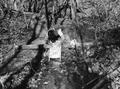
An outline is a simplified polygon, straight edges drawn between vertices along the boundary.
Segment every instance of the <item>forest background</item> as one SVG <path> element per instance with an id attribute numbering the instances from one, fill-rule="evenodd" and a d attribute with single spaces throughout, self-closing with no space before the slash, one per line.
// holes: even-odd
<path id="1" fill-rule="evenodd" d="M 120 0 L 1 0 L 0 3 L 0 58 L 1 62 L 0 67 L 1 82 L 1 86 L 7 89 L 18 89 L 19 86 L 25 85 L 20 89 L 27 89 L 28 87 L 32 89 L 39 89 L 40 87 L 45 88 L 43 85 L 46 77 L 46 70 L 49 67 L 44 66 L 44 62 L 41 61 L 41 67 L 38 71 L 33 65 L 31 61 L 35 60 L 38 51 L 34 50 L 27 50 L 15 49 L 16 45 L 23 45 L 30 44 L 37 39 L 44 40 L 47 31 L 53 27 L 58 28 L 62 28 L 65 36 L 65 40 L 63 44 L 64 48 L 62 52 L 63 66 L 63 70 L 66 77 L 62 78 L 69 82 L 64 85 L 70 89 L 81 89 L 79 88 L 86 89 L 107 89 L 108 87 L 111 89 L 117 89 L 119 84 L 115 87 L 117 77 L 119 80 L 119 57 L 120 39 L 119 41 L 120 33 Z M 79 47 L 74 48 L 76 49 L 71 49 L 69 43 L 72 39 L 76 39 L 78 43 L 80 43 Z M 90 77 L 95 75 L 96 75 L 95 79 L 92 77 L 92 80 Z M 63 87 L 59 89 L 68 89 Z M 88 76 L 88 80 L 84 77 Z M 29 75 L 27 78 L 27 81 L 25 77 Z M 50 88 L 53 89 L 54 85 Z M 75 80 L 78 79 L 78 81 Z"/>

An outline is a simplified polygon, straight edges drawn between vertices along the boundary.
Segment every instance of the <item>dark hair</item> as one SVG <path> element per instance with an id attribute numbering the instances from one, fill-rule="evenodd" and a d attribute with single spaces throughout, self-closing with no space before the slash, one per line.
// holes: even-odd
<path id="1" fill-rule="evenodd" d="M 49 31 L 48 32 L 48 40 L 53 41 L 51 42 L 56 42 L 54 41 L 58 40 L 59 36 L 60 37 L 55 30 L 51 30 Z"/>

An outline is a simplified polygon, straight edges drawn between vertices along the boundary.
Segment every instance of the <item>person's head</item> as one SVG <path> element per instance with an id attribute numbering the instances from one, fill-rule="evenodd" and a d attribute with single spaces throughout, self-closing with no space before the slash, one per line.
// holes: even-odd
<path id="1" fill-rule="evenodd" d="M 53 42 L 54 42 L 60 38 L 59 34 L 58 36 L 57 30 L 56 32 L 53 28 L 52 30 L 49 30 L 48 33 L 48 40 L 52 41 Z"/>

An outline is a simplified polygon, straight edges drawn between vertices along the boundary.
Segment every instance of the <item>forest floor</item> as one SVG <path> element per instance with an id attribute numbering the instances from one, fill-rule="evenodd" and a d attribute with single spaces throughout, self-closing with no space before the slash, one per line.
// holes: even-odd
<path id="1" fill-rule="evenodd" d="M 47 74 L 45 78 L 45 82 L 43 84 L 43 89 L 67 89 L 72 89 L 72 87 L 70 88 L 70 86 L 68 86 L 68 82 L 66 78 L 68 78 L 66 76 L 59 72 L 54 70 L 51 70 L 50 73 Z"/>

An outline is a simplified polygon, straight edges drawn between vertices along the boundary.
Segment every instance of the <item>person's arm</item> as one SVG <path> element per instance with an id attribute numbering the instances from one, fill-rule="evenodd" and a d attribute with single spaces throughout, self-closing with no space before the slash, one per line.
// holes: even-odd
<path id="1" fill-rule="evenodd" d="M 58 33 L 60 36 L 63 41 L 64 39 L 64 35 L 61 30 L 60 28 L 58 31 Z"/>

